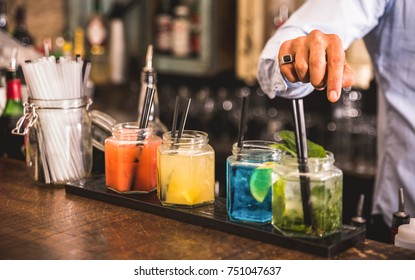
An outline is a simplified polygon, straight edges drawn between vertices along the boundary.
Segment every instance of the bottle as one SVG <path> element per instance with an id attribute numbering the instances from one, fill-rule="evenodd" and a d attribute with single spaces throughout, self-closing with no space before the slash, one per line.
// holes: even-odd
<path id="1" fill-rule="evenodd" d="M 1 0 L 0 3 L 0 30 L 7 32 L 8 32 L 7 17 L 7 12 L 5 0 Z"/>
<path id="2" fill-rule="evenodd" d="M 289 9 L 287 5 L 284 4 L 279 7 L 278 12 L 275 13 L 273 21 L 274 21 L 274 30 L 276 30 L 282 26 L 285 23 L 289 16 Z"/>
<path id="3" fill-rule="evenodd" d="M 17 76 L 16 58 L 12 58 L 10 66 L 6 71 L 6 89 L 7 99 L 5 108 L 0 118 L 0 156 L 3 156 L 23 160 L 24 158 L 23 147 L 24 141 L 22 136 L 12 134 L 11 131 L 16 127 L 16 123 L 23 114 L 23 106 L 21 98 L 21 85 L 20 80 Z"/>
<path id="4" fill-rule="evenodd" d="M 161 6 L 160 12 L 157 14 L 155 22 L 156 28 L 155 40 L 156 44 L 155 47 L 158 52 L 167 54 L 171 52 L 171 43 L 172 37 L 171 39 L 172 25 L 172 16 L 170 12 L 170 0 L 163 0 Z"/>
<path id="5" fill-rule="evenodd" d="M 73 56 L 78 55 L 79 55 L 83 58 L 85 58 L 86 54 L 85 47 L 85 32 L 83 27 L 79 26 L 78 26 L 74 28 L 73 43 Z"/>
<path id="6" fill-rule="evenodd" d="M 123 7 L 120 1 L 115 1 L 113 5 L 109 14 L 110 37 L 109 42 L 109 53 L 110 75 L 110 79 L 112 83 L 117 84 L 122 84 L 125 80 L 126 45 L 125 40 L 125 33 L 124 22 L 122 18 L 123 14 Z"/>
<path id="7" fill-rule="evenodd" d="M 398 232 L 394 240 L 394 245 L 398 247 L 406 248 L 411 250 L 415 250 L 415 218 L 411 218 L 408 224 L 404 224 L 399 226 Z"/>
<path id="8" fill-rule="evenodd" d="M 354 216 L 351 220 L 351 224 L 352 226 L 365 228 L 366 226 L 366 220 L 362 215 L 363 211 L 364 199 L 364 194 L 361 194 L 359 198 L 359 199 L 356 212 L 356 216 Z"/>
<path id="9" fill-rule="evenodd" d="M 398 228 L 403 224 L 408 224 L 410 221 L 410 215 L 404 211 L 405 206 L 403 192 L 403 188 L 400 188 L 398 193 L 399 197 L 399 207 L 398 211 L 393 214 L 392 224 L 391 231 L 391 244 L 394 244 L 394 240 L 396 235 L 398 232 Z"/>
<path id="10" fill-rule="evenodd" d="M 5 70 L 4 68 L 0 68 L 0 116 L 1 116 L 4 110 L 6 103 L 7 99 L 6 94 L 6 87 L 5 74 Z"/>
<path id="11" fill-rule="evenodd" d="M 63 38 L 62 51 L 62 56 L 68 59 L 72 58 L 73 56 L 73 41 L 72 34 L 67 32 L 65 32 L 65 33 L 62 38 Z"/>
<path id="12" fill-rule="evenodd" d="M 172 53 L 176 56 L 181 57 L 185 57 L 190 55 L 191 50 L 190 46 L 191 32 L 191 23 L 189 17 L 189 7 L 185 5 L 180 4 L 175 7 L 175 16 L 173 20 L 172 27 Z"/>
<path id="13" fill-rule="evenodd" d="M 201 49 L 201 20 L 199 6 L 199 0 L 193 0 L 193 2 L 191 6 L 191 51 L 192 55 L 196 57 L 200 55 Z"/>
<path id="14" fill-rule="evenodd" d="M 61 40 L 62 38 L 61 47 L 62 56 L 69 59 L 73 57 L 73 40 L 74 42 L 73 34 L 73 30 L 71 29 L 70 22 L 69 17 L 70 19 L 69 11 L 69 7 L 70 3 L 67 1 L 65 1 L 65 12 L 66 10 L 65 18 L 66 18 Z"/>
<path id="15" fill-rule="evenodd" d="M 14 38 L 15 38 L 20 41 L 22 45 L 26 46 L 35 44 L 32 37 L 29 33 L 27 29 L 26 22 L 26 10 L 24 6 L 20 5 L 19 5 L 16 10 L 15 19 L 16 26 L 12 34 Z"/>
<path id="16" fill-rule="evenodd" d="M 147 49 L 146 58 L 146 64 L 141 73 L 141 85 L 139 98 L 138 111 L 138 122 L 140 123 L 141 118 L 145 99 L 145 95 L 147 87 L 156 89 L 154 96 L 154 103 L 150 111 L 149 122 L 150 126 L 154 128 L 156 135 L 161 137 L 167 130 L 166 126 L 161 122 L 160 118 L 158 94 L 157 87 L 157 74 L 153 67 L 153 46 L 150 44 Z"/>
<path id="17" fill-rule="evenodd" d="M 90 77 L 92 81 L 96 84 L 104 84 L 108 82 L 109 78 L 109 70 L 108 53 L 106 46 L 108 34 L 108 29 L 106 21 L 102 13 L 102 2 L 99 0 L 94 0 L 94 12 L 88 22 L 86 28 L 86 35 L 89 46 L 89 56 L 91 63 L 91 70 Z"/>

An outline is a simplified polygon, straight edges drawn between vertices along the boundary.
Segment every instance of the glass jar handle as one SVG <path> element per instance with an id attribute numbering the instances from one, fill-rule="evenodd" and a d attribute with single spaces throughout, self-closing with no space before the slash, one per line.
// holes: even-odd
<path id="1" fill-rule="evenodd" d="M 31 127 L 35 124 L 38 118 L 38 116 L 36 112 L 36 108 L 34 103 L 24 103 L 24 109 L 23 114 L 19 119 L 16 124 L 16 126 L 11 132 L 12 134 L 17 135 L 26 135 Z M 26 120 L 28 120 L 26 127 L 25 125 L 24 125 Z M 24 127 L 23 132 L 19 132 L 23 129 L 21 128 Z"/>
<path id="2" fill-rule="evenodd" d="M 105 151 L 104 142 L 106 138 L 112 135 L 112 127 L 118 122 L 113 118 L 107 114 L 97 110 L 92 110 L 88 113 L 92 122 L 92 143 L 94 147 L 104 152 Z"/>

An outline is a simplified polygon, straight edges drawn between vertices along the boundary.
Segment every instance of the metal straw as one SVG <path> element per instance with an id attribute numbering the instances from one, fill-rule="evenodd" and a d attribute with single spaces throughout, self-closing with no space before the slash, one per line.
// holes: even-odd
<path id="1" fill-rule="evenodd" d="M 180 139 L 183 133 L 184 129 L 188 114 L 190 108 L 191 98 L 188 98 L 187 101 L 187 103 L 185 111 L 183 112 L 179 128 L 179 130 L 177 138 Z"/>
<path id="2" fill-rule="evenodd" d="M 361 194 L 359 198 L 359 199 L 356 212 L 356 216 L 358 217 L 362 217 L 363 213 L 364 198 L 364 194 Z"/>
<path id="3" fill-rule="evenodd" d="M 363 213 L 364 199 L 365 195 L 364 194 L 360 194 L 359 200 L 357 205 L 356 214 L 351 220 L 351 224 L 354 226 L 359 227 L 365 227 L 366 221 L 363 217 Z"/>
<path id="4" fill-rule="evenodd" d="M 293 99 L 293 113 L 295 129 L 295 135 L 297 151 L 298 159 L 299 172 L 302 174 L 309 172 L 308 165 L 308 161 L 307 142 L 305 121 L 303 103 L 303 99 Z M 308 176 L 300 175 L 300 181 L 301 191 L 302 203 L 304 218 L 304 225 L 313 225 L 312 211 L 312 207 L 310 199 L 310 181 Z"/>
<path id="5" fill-rule="evenodd" d="M 405 212 L 405 201 L 404 199 L 403 188 L 400 188 L 399 191 L 399 212 Z"/>

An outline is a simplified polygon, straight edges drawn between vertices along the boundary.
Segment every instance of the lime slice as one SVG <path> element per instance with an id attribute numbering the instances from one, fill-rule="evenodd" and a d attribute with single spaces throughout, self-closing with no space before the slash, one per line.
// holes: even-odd
<path id="1" fill-rule="evenodd" d="M 285 180 L 280 179 L 275 182 L 274 181 L 273 188 L 272 200 L 273 198 L 272 206 L 273 204 L 272 210 L 273 220 L 277 222 L 278 223 L 282 223 L 283 218 L 285 214 L 286 207 L 285 196 L 285 188 L 286 184 Z"/>
<path id="2" fill-rule="evenodd" d="M 255 199 L 257 202 L 262 203 L 270 190 L 272 183 L 272 168 L 267 167 L 269 166 L 265 166 L 263 167 L 259 167 L 255 169 L 254 170 L 251 176 L 250 181 L 250 190 L 252 195 Z"/>

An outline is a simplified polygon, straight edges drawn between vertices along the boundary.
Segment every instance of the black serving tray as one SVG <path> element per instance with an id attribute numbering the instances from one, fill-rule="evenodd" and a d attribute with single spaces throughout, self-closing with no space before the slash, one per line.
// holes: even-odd
<path id="1" fill-rule="evenodd" d="M 74 182 L 68 183 L 65 186 L 66 192 L 121 206 L 130 208 L 185 222 L 201 226 L 206 226 L 218 230 L 291 249 L 297 250 L 329 258 L 365 239 L 365 229 L 347 225 L 343 225 L 340 233 L 332 235 L 322 239 L 293 238 L 285 236 L 279 232 L 270 225 L 256 225 L 231 222 L 228 218 L 226 210 L 226 199 L 222 198 L 217 198 L 213 204 L 203 206 L 195 208 L 178 208 L 162 206 L 157 197 L 155 192 L 148 194 L 133 194 L 123 195 L 107 189 L 104 174 Z"/>

